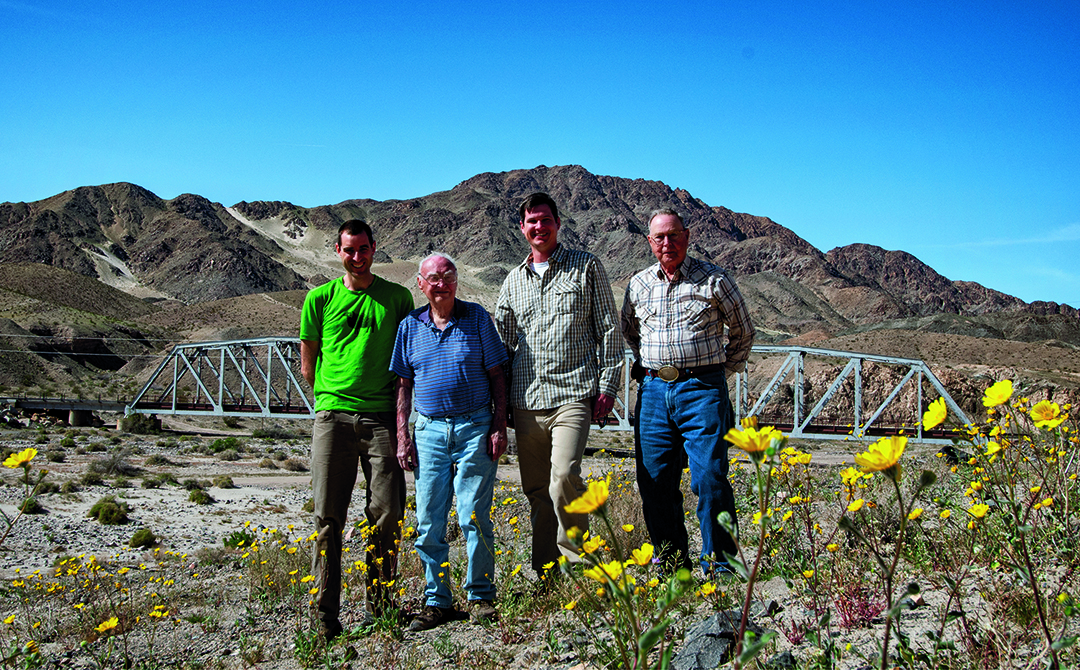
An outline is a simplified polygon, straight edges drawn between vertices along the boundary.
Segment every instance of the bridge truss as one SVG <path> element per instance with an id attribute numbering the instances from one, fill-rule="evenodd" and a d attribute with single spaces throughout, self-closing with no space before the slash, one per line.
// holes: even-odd
<path id="1" fill-rule="evenodd" d="M 952 415 L 964 425 L 970 421 L 927 365 L 921 360 L 804 347 L 754 346 L 751 365 L 732 379 L 736 419 L 757 415 L 762 424 L 774 425 L 793 438 L 834 440 L 843 435 L 858 439 L 901 433 L 920 441 L 949 442 L 948 432 L 921 430 L 925 383 L 945 400 Z M 127 407 L 126 413 L 229 416 L 301 419 L 314 419 L 314 405 L 300 375 L 299 339 L 293 337 L 178 344 L 159 366 Z M 627 350 L 621 390 L 608 430 L 633 430 L 630 408 L 636 401 L 636 384 L 630 378 L 632 354 Z M 863 406 L 865 370 L 867 363 L 874 365 L 875 388 L 881 392 L 883 379 L 892 387 L 882 403 L 868 412 Z M 806 375 L 807 360 L 816 361 L 816 383 L 832 375 L 824 392 L 815 397 Z M 775 371 L 766 385 L 764 376 L 775 366 Z"/>

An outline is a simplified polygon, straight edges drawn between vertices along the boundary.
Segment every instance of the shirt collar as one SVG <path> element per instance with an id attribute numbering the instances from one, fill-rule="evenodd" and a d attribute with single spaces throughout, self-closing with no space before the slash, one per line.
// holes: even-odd
<path id="1" fill-rule="evenodd" d="M 697 260 L 688 255 L 681 264 L 677 268 L 674 276 L 670 281 L 677 281 L 689 277 L 694 271 L 698 264 Z M 664 281 L 668 281 L 668 277 L 658 261 L 654 267 L 654 273 L 656 277 Z"/>
<path id="2" fill-rule="evenodd" d="M 465 307 L 461 300 L 455 298 L 455 304 L 453 313 L 450 322 L 452 323 L 456 321 L 465 314 Z M 431 311 L 431 306 L 430 303 L 415 317 L 421 322 L 430 325 L 432 324 Z"/>
<path id="3" fill-rule="evenodd" d="M 558 243 L 556 247 L 549 256 L 548 261 L 549 267 L 553 265 L 558 265 L 562 260 L 566 253 L 561 243 Z M 519 267 L 526 268 L 533 262 L 532 260 L 531 247 L 530 251 L 522 262 Z"/>

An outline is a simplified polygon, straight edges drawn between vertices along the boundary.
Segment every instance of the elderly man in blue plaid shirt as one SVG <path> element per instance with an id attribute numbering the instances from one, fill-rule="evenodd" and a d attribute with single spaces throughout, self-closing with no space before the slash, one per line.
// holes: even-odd
<path id="1" fill-rule="evenodd" d="M 727 477 L 729 463 L 725 435 L 735 422 L 725 377 L 744 369 L 755 334 L 745 303 L 734 282 L 721 267 L 687 256 L 690 234 L 680 214 L 671 209 L 659 209 L 650 215 L 648 239 L 658 263 L 634 275 L 627 286 L 621 317 L 623 335 L 644 370 L 638 393 L 635 434 L 638 482 L 646 525 L 653 543 L 660 548 L 660 559 L 670 568 L 691 567 L 679 482 L 684 468 L 689 464 L 692 490 L 698 497 L 697 513 L 702 537 L 701 565 L 706 574 L 729 569 L 724 554 L 736 554 L 737 545 L 716 519 L 724 510 L 737 520 L 733 492 Z M 723 343 L 726 324 L 728 343 Z"/>

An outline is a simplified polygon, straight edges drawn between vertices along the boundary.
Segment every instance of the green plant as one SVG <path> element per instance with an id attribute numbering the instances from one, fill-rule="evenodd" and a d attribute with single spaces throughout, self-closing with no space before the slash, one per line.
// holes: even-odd
<path id="1" fill-rule="evenodd" d="M 223 539 L 224 546 L 230 548 L 239 548 L 245 546 L 249 546 L 255 542 L 256 538 L 255 534 L 247 529 L 234 531 Z"/>
<path id="2" fill-rule="evenodd" d="M 226 489 L 231 489 L 236 487 L 231 477 L 227 475 L 218 475 L 213 480 L 212 485 L 217 488 Z"/>
<path id="3" fill-rule="evenodd" d="M 154 545 L 158 541 L 155 535 L 149 528 L 141 528 L 134 533 L 130 539 L 129 544 L 131 547 L 142 548 L 148 548 Z"/>
<path id="4" fill-rule="evenodd" d="M 206 491 L 200 488 L 191 490 L 189 494 L 189 501 L 199 505 L 204 505 L 213 503 L 216 501 Z"/>
<path id="5" fill-rule="evenodd" d="M 97 520 L 104 525 L 120 525 L 128 522 L 127 514 L 129 509 L 126 503 L 118 502 L 115 496 L 109 495 L 98 500 L 88 511 L 87 516 Z"/>
<path id="6" fill-rule="evenodd" d="M 240 451 L 243 447 L 241 440 L 236 437 L 230 436 L 231 437 L 218 438 L 209 444 L 209 451 L 213 453 L 218 453 L 230 449 L 236 451 Z"/>
<path id="7" fill-rule="evenodd" d="M 15 524 L 22 515 L 28 513 L 35 513 L 41 509 L 34 497 L 47 474 L 47 470 L 39 470 L 36 478 L 31 478 L 31 463 L 37 454 L 37 450 L 33 448 L 28 448 L 20 452 L 8 455 L 3 462 L 3 466 L 14 469 L 18 468 L 22 470 L 20 480 L 24 486 L 24 501 L 19 510 L 13 517 L 9 517 L 7 513 L 0 510 L 0 514 L 3 518 L 6 527 L 0 538 L 0 546 L 2 546 L 12 530 Z"/>

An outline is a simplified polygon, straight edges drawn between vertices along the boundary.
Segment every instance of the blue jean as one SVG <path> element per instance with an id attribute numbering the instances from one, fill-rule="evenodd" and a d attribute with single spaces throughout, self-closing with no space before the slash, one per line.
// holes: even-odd
<path id="1" fill-rule="evenodd" d="M 736 543 L 717 521 L 718 514 L 726 510 L 736 520 L 734 494 L 728 478 L 729 464 L 727 443 L 723 438 L 732 426 L 733 418 L 724 372 L 718 372 L 666 382 L 658 378 L 646 377 L 639 388 L 637 404 L 637 423 L 635 428 L 637 477 L 647 530 L 663 561 L 670 566 L 690 567 L 688 537 L 684 521 L 683 504 L 680 482 L 683 469 L 689 464 L 692 491 L 698 498 L 697 512 L 702 538 L 701 567 L 707 574 L 716 569 L 727 570 L 726 553 L 734 555 L 737 551 Z"/>
<path id="2" fill-rule="evenodd" d="M 427 605 L 448 608 L 453 605 L 450 587 L 449 546 L 446 540 L 447 521 L 453 495 L 457 496 L 457 517 L 466 542 L 468 566 L 463 586 L 470 600 L 494 600 L 496 591 L 494 584 L 494 533 L 490 516 L 497 466 L 488 453 L 487 444 L 492 422 L 491 410 L 485 409 L 470 415 L 444 418 L 418 417 L 415 427 L 415 440 L 419 462 L 416 472 L 417 538 L 415 546 L 425 570 Z"/>

